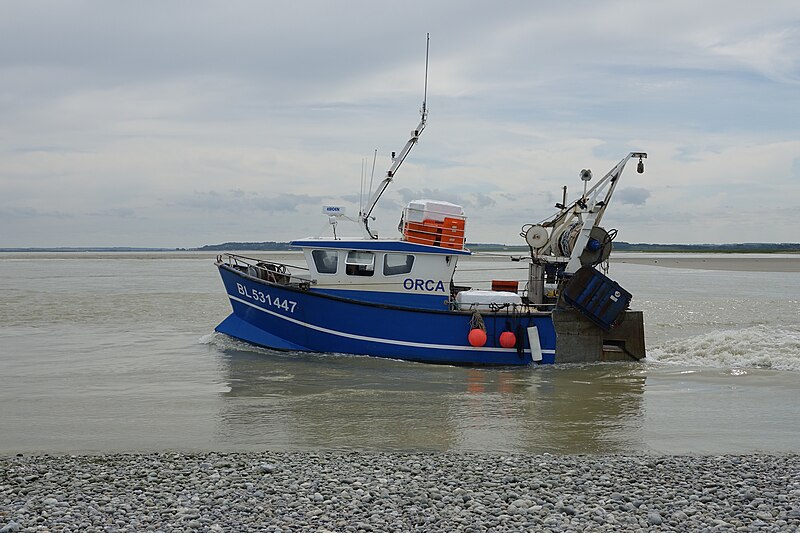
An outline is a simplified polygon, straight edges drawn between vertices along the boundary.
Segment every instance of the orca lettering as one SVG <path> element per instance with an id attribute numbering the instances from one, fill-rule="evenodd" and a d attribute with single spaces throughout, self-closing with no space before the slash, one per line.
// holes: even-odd
<path id="1" fill-rule="evenodd" d="M 422 279 L 414 279 L 408 278 L 404 280 L 403 285 L 406 290 L 410 290 L 432 292 L 446 292 L 443 281 L 439 280 L 438 281 L 429 279 L 426 280 Z"/>

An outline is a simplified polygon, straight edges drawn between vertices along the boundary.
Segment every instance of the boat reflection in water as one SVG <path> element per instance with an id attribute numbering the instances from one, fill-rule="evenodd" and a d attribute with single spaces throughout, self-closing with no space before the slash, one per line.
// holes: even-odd
<path id="1" fill-rule="evenodd" d="M 223 350 L 224 371 L 230 390 L 223 394 L 217 437 L 228 447 L 240 449 L 309 450 L 521 452 L 536 453 L 612 453 L 642 450 L 642 399 L 645 377 L 639 364 L 600 364 L 518 368 L 471 368 L 428 365 L 363 357 L 273 352 L 248 348 L 241 349 L 229 347 Z"/>

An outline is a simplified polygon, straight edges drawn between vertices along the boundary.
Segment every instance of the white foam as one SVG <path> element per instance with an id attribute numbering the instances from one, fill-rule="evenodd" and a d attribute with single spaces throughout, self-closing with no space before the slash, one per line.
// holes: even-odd
<path id="1" fill-rule="evenodd" d="M 736 330 L 731 330 L 708 333 L 688 338 L 669 341 L 647 350 L 647 358 L 652 361 L 693 366 L 704 366 L 728 368 L 764 368 L 800 372 L 800 326 L 786 326 L 776 327 L 764 325 L 759 325 Z"/>
<path id="2" fill-rule="evenodd" d="M 215 331 L 203 336 L 198 339 L 198 343 L 212 346 L 222 351 L 232 350 L 237 351 L 247 351 L 272 354 L 281 353 L 270 349 L 254 345 Z"/>
<path id="3" fill-rule="evenodd" d="M 212 332 L 203 336 L 198 339 L 198 342 L 205 345 L 214 344 L 216 338 L 219 334 L 216 332 Z"/>

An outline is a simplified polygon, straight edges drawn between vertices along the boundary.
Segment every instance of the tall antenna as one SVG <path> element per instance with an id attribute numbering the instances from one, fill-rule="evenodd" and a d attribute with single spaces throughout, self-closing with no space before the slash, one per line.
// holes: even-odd
<path id="1" fill-rule="evenodd" d="M 372 189 L 375 170 L 377 155 L 377 147 L 374 151 L 372 169 L 370 179 L 369 191 L 370 195 L 372 193 Z"/>
<path id="2" fill-rule="evenodd" d="M 392 163 L 386 174 L 386 176 L 372 195 L 367 204 L 361 217 L 367 237 L 374 239 L 378 239 L 377 235 L 372 233 L 369 227 L 369 220 L 376 205 L 382 195 L 388 186 L 393 180 L 395 174 L 413 147 L 418 141 L 420 136 L 426 125 L 427 113 L 427 87 L 428 65 L 430 34 L 428 33 L 426 39 L 426 52 L 425 71 L 424 96 L 421 111 L 421 119 L 416 129 L 412 131 L 409 139 L 399 155 L 392 151 Z"/>
<path id="3" fill-rule="evenodd" d="M 363 202 L 365 179 L 365 174 L 366 160 L 362 156 L 361 169 L 360 184 L 359 207 L 359 214 L 363 213 Z"/>
<path id="4" fill-rule="evenodd" d="M 426 113 L 427 89 L 428 77 L 429 49 L 430 39 L 430 33 L 426 33 L 426 56 L 425 65 L 424 88 L 424 93 L 422 107 L 422 112 L 424 116 Z"/>

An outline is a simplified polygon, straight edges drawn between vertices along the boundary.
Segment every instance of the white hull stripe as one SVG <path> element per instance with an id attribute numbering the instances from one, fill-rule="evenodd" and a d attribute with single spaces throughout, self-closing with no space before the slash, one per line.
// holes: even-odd
<path id="1" fill-rule="evenodd" d="M 229 294 L 230 299 L 238 302 L 263 312 L 307 328 L 321 332 L 355 340 L 359 340 L 392 345 L 439 350 L 463 350 L 485 352 L 510 352 L 516 350 L 511 348 L 483 347 L 474 347 L 470 345 L 454 345 L 422 343 L 387 339 L 379 338 L 347 333 L 342 332 L 307 323 L 263 308 L 252 303 Z M 543 349 L 541 353 L 555 354 L 555 350 L 549 350 Z M 529 348 L 523 351 L 530 354 Z"/>

